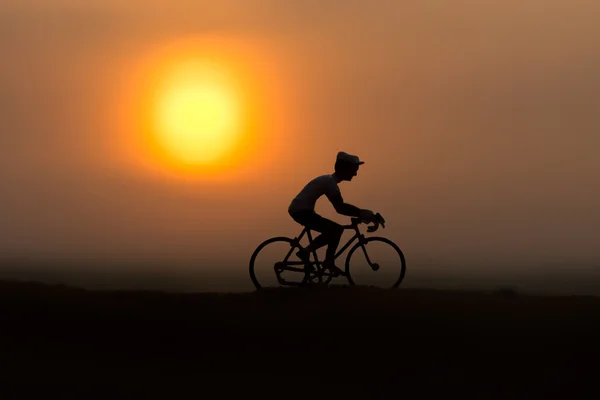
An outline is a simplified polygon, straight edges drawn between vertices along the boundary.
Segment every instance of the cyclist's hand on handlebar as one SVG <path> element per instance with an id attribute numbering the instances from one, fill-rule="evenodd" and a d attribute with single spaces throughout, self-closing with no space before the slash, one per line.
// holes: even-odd
<path id="1" fill-rule="evenodd" d="M 373 215 L 371 222 L 373 222 L 373 225 L 369 226 L 367 229 L 368 232 L 374 232 L 378 229 L 380 224 L 384 229 L 385 227 L 385 221 L 381 214 L 378 213 Z"/>
<path id="2" fill-rule="evenodd" d="M 360 213 L 359 217 L 361 221 L 370 222 L 374 221 L 375 215 L 371 210 L 362 209 L 360 212 Z"/>
<path id="3" fill-rule="evenodd" d="M 383 228 L 385 228 L 385 220 L 381 214 L 377 213 L 376 216 L 378 218 L 378 222 L 382 225 Z"/>

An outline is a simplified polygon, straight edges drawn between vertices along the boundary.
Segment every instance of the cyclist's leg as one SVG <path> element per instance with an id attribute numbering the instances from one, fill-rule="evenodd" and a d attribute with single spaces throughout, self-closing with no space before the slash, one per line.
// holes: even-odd
<path id="1" fill-rule="evenodd" d="M 298 254 L 301 259 L 308 261 L 309 255 L 313 250 L 317 250 L 327 244 L 328 246 L 324 263 L 338 272 L 341 271 L 335 266 L 334 262 L 335 254 L 344 230 L 342 226 L 335 222 L 321 216 L 315 213 L 308 213 L 299 218 L 304 223 L 302 224 L 310 229 L 322 233 L 314 239 L 311 244 Z"/>
<path id="2" fill-rule="evenodd" d="M 344 230 L 342 226 L 332 221 L 324 219 L 329 222 L 327 222 L 327 231 L 324 231 L 322 235 L 323 236 L 327 235 L 327 239 L 328 245 L 326 252 L 326 256 L 324 261 L 324 265 L 329 267 L 333 270 L 338 274 L 343 272 L 337 267 L 335 265 L 334 261 L 336 252 L 338 247 Z"/>
<path id="3" fill-rule="evenodd" d="M 315 213 L 313 211 L 307 210 L 305 211 L 298 211 L 290 214 L 293 220 L 299 224 L 309 229 L 314 230 L 315 227 L 317 227 L 314 223 L 314 217 Z M 313 238 L 313 241 L 305 248 L 300 247 L 300 250 L 295 253 L 306 265 L 309 271 L 313 269 L 311 265 L 309 267 L 310 253 L 313 249 L 321 248 L 325 243 L 321 244 L 322 239 L 317 240 L 317 243 Z"/>
<path id="4" fill-rule="evenodd" d="M 319 232 L 323 232 L 323 229 L 321 221 L 321 217 L 313 211 L 308 210 L 304 211 L 299 211 L 289 215 L 298 223 L 303 226 L 311 230 Z M 310 252 L 313 250 L 317 250 L 327 244 L 327 237 L 321 234 L 313 239 L 311 244 L 305 248 L 305 251 Z"/>
<path id="5" fill-rule="evenodd" d="M 316 250 L 326 245 L 334 242 L 337 236 L 342 237 L 343 229 L 339 224 L 323 217 L 313 211 L 303 211 L 292 214 L 292 217 L 295 221 L 309 229 L 321 233 L 312 240 L 312 244 L 306 247 L 309 251 Z M 338 245 L 339 243 L 339 237 L 338 239 Z"/>

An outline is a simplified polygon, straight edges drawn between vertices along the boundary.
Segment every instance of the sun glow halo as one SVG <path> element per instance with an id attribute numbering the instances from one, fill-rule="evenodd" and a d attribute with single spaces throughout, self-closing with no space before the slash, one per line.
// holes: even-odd
<path id="1" fill-rule="evenodd" d="M 277 133 L 284 121 L 287 125 L 291 121 L 285 113 L 280 72 L 277 63 L 259 42 L 250 42 L 246 39 L 204 36 L 200 37 L 184 37 L 152 48 L 133 57 L 124 75 L 123 95 L 117 105 L 120 135 L 118 141 L 123 162 L 138 172 L 175 179 L 228 182 L 243 177 L 254 177 L 257 172 L 271 167 L 284 151 L 285 139 Z"/>
<path id="2" fill-rule="evenodd" d="M 202 60 L 189 60 L 174 68 L 159 89 L 154 114 L 154 124 L 158 141 L 165 151 L 181 162 L 194 165 L 209 164 L 223 157 L 232 150 L 240 134 L 242 114 L 239 96 L 233 86 L 232 81 L 219 66 Z"/>

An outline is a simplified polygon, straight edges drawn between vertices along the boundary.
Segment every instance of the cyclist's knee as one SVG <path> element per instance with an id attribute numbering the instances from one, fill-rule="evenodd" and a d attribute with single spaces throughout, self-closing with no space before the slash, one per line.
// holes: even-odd
<path id="1" fill-rule="evenodd" d="M 329 231 L 329 236 L 333 238 L 338 239 L 342 236 L 344 229 L 341 225 L 337 224 L 332 224 L 332 225 Z"/>

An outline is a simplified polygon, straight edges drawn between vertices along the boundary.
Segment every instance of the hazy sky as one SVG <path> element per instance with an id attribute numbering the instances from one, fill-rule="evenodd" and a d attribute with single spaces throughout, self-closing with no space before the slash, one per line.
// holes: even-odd
<path id="1" fill-rule="evenodd" d="M 129 1 L 125 0 L 4 0 L 0 6 L 0 189 L 0 251 L 6 255 L 54 256 L 146 259 L 169 257 L 221 266 L 246 274 L 247 262 L 254 248 L 266 237 L 299 234 L 300 228 L 286 214 L 290 199 L 314 176 L 331 172 L 337 150 L 358 154 L 366 162 L 355 181 L 340 185 L 346 202 L 381 212 L 389 223 L 384 233 L 402 247 L 409 261 L 421 265 L 461 265 L 478 270 L 538 268 L 547 263 L 574 270 L 600 266 L 597 243 L 600 224 L 598 175 L 600 135 L 600 3 L 590 0 L 332 1 L 223 0 L 218 2 L 182 0 Z M 260 117 L 273 142 L 263 143 L 257 159 L 272 149 L 279 154 L 257 173 L 223 181 L 177 180 L 136 169 L 115 150 L 120 137 L 133 134 L 122 129 L 115 115 L 124 112 L 122 97 L 132 66 L 146 53 L 187 35 L 216 36 L 239 43 L 250 53 L 266 55 L 262 79 L 277 106 Z M 316 210 L 344 224 L 324 198 Z"/>

